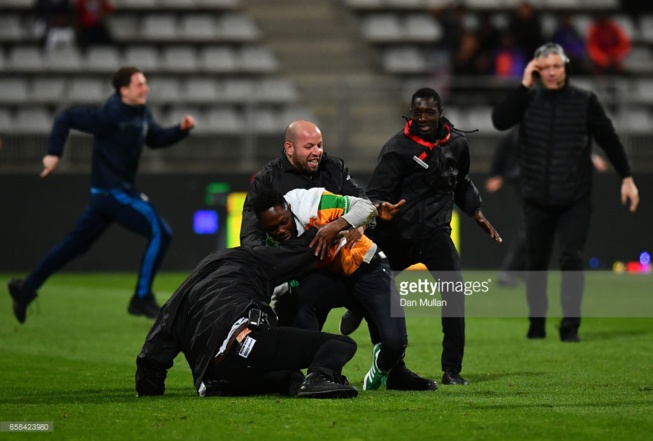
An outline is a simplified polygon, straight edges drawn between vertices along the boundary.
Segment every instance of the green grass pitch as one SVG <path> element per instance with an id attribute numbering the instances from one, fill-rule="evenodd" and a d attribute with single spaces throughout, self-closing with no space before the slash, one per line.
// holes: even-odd
<path id="1" fill-rule="evenodd" d="M 54 432 L 27 435 L 0 431 L 0 440 L 32 439 L 55 440 L 194 440 L 417 440 L 446 439 L 469 440 L 653 440 L 653 318 L 588 318 L 583 321 L 580 344 L 561 344 L 557 337 L 557 319 L 548 321 L 546 341 L 528 341 L 525 337 L 527 322 L 524 318 L 468 318 L 464 375 L 472 384 L 464 387 L 441 386 L 436 392 L 361 392 L 356 400 L 306 400 L 276 396 L 201 399 L 196 396 L 187 362 L 180 356 L 169 374 L 166 396 L 136 399 L 134 387 L 135 358 L 152 323 L 149 319 L 128 316 L 126 309 L 135 279 L 135 274 L 61 274 L 53 276 L 41 290 L 39 300 L 29 308 L 26 325 L 16 323 L 4 283 L 10 275 L 3 273 L 0 300 L 0 422 L 54 422 Z M 412 370 L 440 381 L 441 326 L 438 319 L 431 317 L 408 317 L 409 342 L 406 360 Z M 625 276 L 614 283 L 588 276 L 586 295 L 617 299 L 635 291 L 653 297 L 651 276 Z M 344 372 L 358 388 L 371 362 L 371 345 L 364 326 L 353 334 L 359 350 Z M 154 286 L 160 301 L 167 299 L 185 276 L 180 273 L 160 274 Z M 335 333 L 342 310 L 333 311 L 325 330 Z M 512 289 L 504 292 L 525 304 L 523 289 Z"/>

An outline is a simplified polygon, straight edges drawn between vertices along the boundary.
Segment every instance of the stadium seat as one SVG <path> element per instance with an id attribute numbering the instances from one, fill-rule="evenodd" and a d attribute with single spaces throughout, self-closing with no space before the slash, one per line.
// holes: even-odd
<path id="1" fill-rule="evenodd" d="M 582 8 L 581 2 L 578 0 L 542 0 L 542 9 L 553 9 L 557 10 L 562 9 L 573 10 L 577 10 Z"/>
<path id="2" fill-rule="evenodd" d="M 424 54 L 421 53 L 419 49 L 411 46 L 403 46 L 394 48 L 396 47 L 386 49 L 382 55 L 382 64 L 385 71 L 395 74 L 420 74 L 427 73 L 429 69 L 429 64 Z"/>
<path id="3" fill-rule="evenodd" d="M 150 71 L 156 71 L 160 69 L 160 63 L 158 51 L 154 46 L 129 46 L 125 49 L 123 65 L 136 66 L 146 72 Z"/>
<path id="4" fill-rule="evenodd" d="M 240 64 L 241 70 L 246 72 L 267 73 L 275 71 L 278 67 L 278 63 L 276 58 L 273 53 L 269 48 L 261 46 L 243 46 L 239 52 Z"/>
<path id="5" fill-rule="evenodd" d="M 148 98 L 148 102 L 157 103 L 171 103 L 175 104 L 179 102 L 182 102 L 186 99 L 181 95 L 179 81 L 173 77 L 156 77 L 156 76 L 148 80 L 151 92 Z"/>
<path id="6" fill-rule="evenodd" d="M 66 81 L 62 78 L 38 77 L 33 80 L 30 92 L 30 101 L 36 103 L 59 103 L 63 100 L 66 86 Z"/>
<path id="7" fill-rule="evenodd" d="M 44 134 L 49 133 L 52 125 L 52 118 L 49 112 L 44 107 L 22 107 L 17 110 L 14 121 L 14 131 L 21 133 L 31 133 Z"/>
<path id="8" fill-rule="evenodd" d="M 0 108 L 0 133 L 9 133 L 13 131 L 14 125 L 12 116 L 10 110 L 5 108 Z"/>
<path id="9" fill-rule="evenodd" d="M 215 80 L 211 78 L 188 78 L 182 85 L 181 90 L 181 94 L 187 102 L 200 104 L 201 103 L 213 103 L 217 100 L 218 94 L 217 86 Z"/>
<path id="10" fill-rule="evenodd" d="M 27 101 L 28 97 L 28 89 L 26 80 L 22 78 L 3 78 L 0 82 L 0 102 L 5 103 L 23 103 Z"/>
<path id="11" fill-rule="evenodd" d="M 93 72 L 114 72 L 120 64 L 120 58 L 121 58 L 118 48 L 111 46 L 93 46 L 88 49 L 84 63 L 86 71 Z"/>
<path id="12" fill-rule="evenodd" d="M 69 84 L 69 88 L 66 99 L 73 104 L 99 104 L 107 99 L 111 92 L 109 84 L 103 80 L 87 78 L 72 79 Z"/>
<path id="13" fill-rule="evenodd" d="M 213 107 L 207 113 L 205 123 L 207 132 L 218 134 L 238 134 L 242 133 L 244 127 L 244 123 L 243 119 L 233 107 Z"/>
<path id="14" fill-rule="evenodd" d="M 398 16 L 394 14 L 373 14 L 363 18 L 361 29 L 364 37 L 369 41 L 374 42 L 398 42 L 402 40 L 404 36 L 402 27 L 399 20 Z"/>
<path id="15" fill-rule="evenodd" d="M 293 121 L 301 119 L 311 121 L 319 125 L 320 125 L 320 121 L 313 111 L 309 107 L 294 105 L 284 106 L 282 110 L 279 119 L 282 126 L 286 127 Z"/>
<path id="16" fill-rule="evenodd" d="M 149 41 L 176 41 L 179 37 L 176 15 L 170 14 L 155 14 L 145 16 L 142 21 L 141 35 L 144 40 Z"/>
<path id="17" fill-rule="evenodd" d="M 10 52 L 6 64 L 8 69 L 14 71 L 20 71 L 39 72 L 44 70 L 45 63 L 44 60 L 44 56 L 40 48 L 36 46 L 15 46 Z"/>
<path id="18" fill-rule="evenodd" d="M 362 10 L 367 9 L 380 9 L 383 5 L 383 0 L 345 0 L 346 6 L 353 9 L 358 9 Z"/>
<path id="19" fill-rule="evenodd" d="M 50 51 L 46 57 L 46 65 L 51 71 L 72 72 L 81 70 L 83 64 L 81 55 L 79 51 L 76 47 L 66 47 L 61 49 Z"/>
<path id="20" fill-rule="evenodd" d="M 644 15 L 639 18 L 640 39 L 644 42 L 649 44 L 653 43 L 653 15 Z"/>
<path id="21" fill-rule="evenodd" d="M 255 88 L 252 80 L 240 79 L 228 79 L 218 85 L 220 88 L 219 99 L 226 102 L 235 103 L 243 103 L 256 100 L 256 97 L 254 96 Z"/>
<path id="22" fill-rule="evenodd" d="M 299 98 L 299 93 L 293 82 L 287 79 L 262 79 L 257 82 L 255 93 L 260 101 L 270 103 L 280 103 L 285 104 L 297 101 Z"/>
<path id="23" fill-rule="evenodd" d="M 127 10 L 131 8 L 140 9 L 155 9 L 159 7 L 158 0 L 140 0 L 136 1 L 132 0 L 112 0 L 113 4 L 115 5 L 117 10 Z"/>
<path id="24" fill-rule="evenodd" d="M 637 74 L 653 74 L 653 55 L 650 48 L 642 46 L 634 46 L 623 61 L 624 68 L 627 72 Z"/>
<path id="25" fill-rule="evenodd" d="M 212 8 L 218 10 L 229 10 L 236 9 L 241 6 L 241 0 L 195 0 L 197 6 L 199 7 Z"/>
<path id="26" fill-rule="evenodd" d="M 164 10 L 169 8 L 182 9 L 180 8 L 189 9 L 196 9 L 196 4 L 195 0 L 158 0 L 159 5 L 159 9 Z"/>
<path id="27" fill-rule="evenodd" d="M 253 127 L 255 132 L 259 134 L 269 134 L 282 133 L 285 131 L 286 127 L 282 121 L 277 117 L 278 113 L 277 111 L 271 108 L 265 108 L 258 107 L 246 110 L 245 115 L 246 127 Z"/>
<path id="28" fill-rule="evenodd" d="M 6 41 L 8 42 L 17 41 L 15 42 L 24 41 L 30 34 L 23 28 L 23 24 L 20 15 L 16 14 L 4 14 L 0 16 L 0 42 Z"/>
<path id="29" fill-rule="evenodd" d="M 141 27 L 139 18 L 135 15 L 129 14 L 113 14 L 107 18 L 107 24 L 113 36 L 120 41 L 136 41 L 140 36 L 140 31 Z"/>
<path id="30" fill-rule="evenodd" d="M 194 46 L 167 46 L 163 48 L 162 61 L 162 66 L 166 71 L 173 72 L 196 72 L 198 69 L 196 50 Z"/>
<path id="31" fill-rule="evenodd" d="M 233 48 L 229 46 L 226 45 L 222 46 L 205 46 L 199 51 L 198 60 L 198 65 L 201 70 L 212 73 L 236 73 L 239 69 L 239 65 Z"/>
<path id="32" fill-rule="evenodd" d="M 255 41 L 259 36 L 259 31 L 256 25 L 252 19 L 245 15 L 228 13 L 229 14 L 223 14 L 218 20 L 218 25 L 224 40 L 239 42 L 248 42 Z"/>
<path id="33" fill-rule="evenodd" d="M 217 26 L 213 16 L 209 14 L 200 15 L 196 14 L 186 14 L 180 20 L 180 37 L 185 40 L 190 41 L 196 41 L 200 42 L 205 41 L 211 41 L 215 39 L 218 34 L 216 31 Z"/>
<path id="34" fill-rule="evenodd" d="M 409 41 L 420 42 L 434 43 L 438 41 L 442 38 L 443 31 L 441 25 L 437 21 L 427 14 L 410 14 L 404 18 L 404 38 Z"/>

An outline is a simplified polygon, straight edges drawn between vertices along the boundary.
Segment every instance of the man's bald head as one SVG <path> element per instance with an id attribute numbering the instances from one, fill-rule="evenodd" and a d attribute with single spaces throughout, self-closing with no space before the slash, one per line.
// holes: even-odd
<path id="1" fill-rule="evenodd" d="M 322 134 L 319 128 L 314 123 L 304 120 L 295 120 L 287 127 L 285 135 L 284 150 L 289 161 L 295 168 L 311 174 L 317 171 L 323 152 L 323 143 Z"/>

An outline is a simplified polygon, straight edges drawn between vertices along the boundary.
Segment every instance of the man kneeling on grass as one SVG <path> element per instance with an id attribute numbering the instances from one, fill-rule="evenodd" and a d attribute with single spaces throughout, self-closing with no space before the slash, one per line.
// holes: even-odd
<path id="1" fill-rule="evenodd" d="M 357 396 L 358 390 L 341 375 L 342 368 L 356 353 L 356 343 L 349 337 L 293 328 L 277 327 L 275 315 L 269 304 L 274 287 L 312 269 L 317 261 L 314 248 L 315 232 L 314 228 L 310 233 L 289 241 L 278 247 L 240 247 L 217 251 L 203 260 L 166 303 L 150 331 L 141 352 L 137 358 L 136 387 L 139 396 L 164 394 L 167 372 L 179 352 L 183 352 L 191 368 L 195 386 L 200 396 L 229 396 L 274 393 L 311 398 L 349 398 Z M 305 368 L 308 374 L 305 378 L 300 370 Z"/>

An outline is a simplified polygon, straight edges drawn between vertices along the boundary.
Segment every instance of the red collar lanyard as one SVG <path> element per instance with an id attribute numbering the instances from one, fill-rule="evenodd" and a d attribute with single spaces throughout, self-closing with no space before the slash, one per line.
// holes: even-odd
<path id="1" fill-rule="evenodd" d="M 414 134 L 410 132 L 410 128 L 414 120 L 411 120 L 406 123 L 403 134 L 413 141 L 425 147 L 427 150 L 421 153 L 419 157 L 413 155 L 413 159 L 421 166 L 426 169 L 430 166 L 423 161 L 426 159 L 428 152 L 441 145 L 445 143 L 449 140 L 451 136 L 451 132 L 450 127 L 444 122 L 444 126 L 446 133 L 445 137 L 433 143 L 426 141 Z"/>

